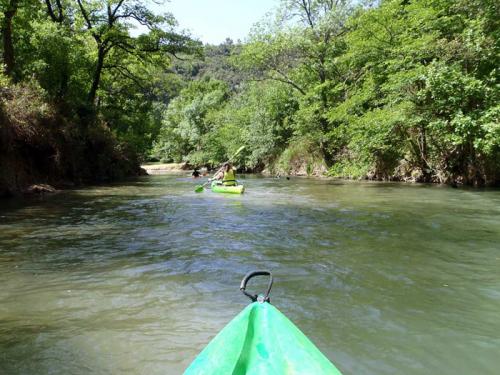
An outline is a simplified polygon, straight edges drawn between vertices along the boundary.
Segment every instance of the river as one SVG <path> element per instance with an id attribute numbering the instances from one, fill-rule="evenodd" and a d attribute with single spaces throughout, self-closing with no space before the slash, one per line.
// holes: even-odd
<path id="1" fill-rule="evenodd" d="M 0 203 L 0 374 L 180 374 L 211 338 L 249 302 L 238 290 L 240 280 L 248 270 L 271 269 L 276 277 L 270 301 L 294 322 L 344 374 L 498 374 L 500 367 L 500 190 L 454 189 L 440 186 L 322 180 L 301 178 L 277 179 L 246 176 L 247 192 L 242 196 L 194 192 L 195 180 L 173 175 L 146 177 L 126 183 L 63 192 L 44 199 L 24 201 L 9 200 Z M 255 283 L 250 288 L 261 288 L 265 284 Z"/>

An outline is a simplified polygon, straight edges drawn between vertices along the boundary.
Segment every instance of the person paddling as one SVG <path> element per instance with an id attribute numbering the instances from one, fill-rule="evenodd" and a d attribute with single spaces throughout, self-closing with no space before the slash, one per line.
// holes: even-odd
<path id="1" fill-rule="evenodd" d="M 243 185 L 238 185 L 235 178 L 235 172 L 232 168 L 230 162 L 232 160 L 238 155 L 239 155 L 241 151 L 245 149 L 245 146 L 241 146 L 217 172 L 212 180 L 210 177 L 207 182 L 202 185 L 196 186 L 194 191 L 197 193 L 200 193 L 204 191 L 205 187 L 209 184 L 214 180 L 222 180 L 222 182 L 217 182 L 216 185 L 235 186 L 241 186 L 242 188 L 240 194 L 243 190 Z"/>
<path id="2" fill-rule="evenodd" d="M 224 163 L 222 169 L 215 175 L 213 179 L 216 180 L 222 180 L 222 184 L 225 186 L 235 186 L 236 184 L 235 172 L 232 168 L 232 166 L 229 162 L 225 162 L 227 163 Z"/>

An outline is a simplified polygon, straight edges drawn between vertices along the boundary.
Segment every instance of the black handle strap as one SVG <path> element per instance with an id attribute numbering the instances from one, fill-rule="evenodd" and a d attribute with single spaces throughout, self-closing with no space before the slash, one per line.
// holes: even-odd
<path id="1" fill-rule="evenodd" d="M 266 302 L 270 302 L 269 296 L 273 283 L 273 277 L 271 272 L 263 270 L 264 271 L 252 271 L 246 274 L 242 280 L 240 286 L 240 291 L 248 297 L 254 302 L 259 299 L 259 302 Z M 260 301 L 258 294 L 251 294 L 246 291 L 246 287 L 249 280 L 256 276 L 269 276 L 269 281 L 266 293 L 263 297 L 262 301 Z"/>

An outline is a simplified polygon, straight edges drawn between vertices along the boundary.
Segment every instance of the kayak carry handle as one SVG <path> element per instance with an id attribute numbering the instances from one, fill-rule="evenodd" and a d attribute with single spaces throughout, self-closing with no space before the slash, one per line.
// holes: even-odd
<path id="1" fill-rule="evenodd" d="M 256 301 L 263 302 L 270 302 L 269 296 L 273 283 L 273 277 L 271 271 L 251 271 L 245 275 L 241 282 L 240 287 L 240 291 L 248 297 L 254 302 Z M 251 294 L 246 291 L 247 284 L 250 279 L 256 276 L 266 276 L 267 274 L 269 277 L 269 281 L 266 293 L 261 300 L 260 296 L 256 294 Z"/>

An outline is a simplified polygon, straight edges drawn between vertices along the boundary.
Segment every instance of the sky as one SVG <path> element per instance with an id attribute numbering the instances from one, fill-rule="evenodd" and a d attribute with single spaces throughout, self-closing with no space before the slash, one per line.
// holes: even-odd
<path id="1" fill-rule="evenodd" d="M 204 43 L 219 44 L 229 37 L 235 41 L 239 39 L 244 41 L 251 29 L 254 23 L 259 21 L 270 11 L 279 6 L 280 0 L 171 0 L 164 3 L 161 7 L 157 7 L 154 11 L 161 12 L 172 12 L 179 24 L 179 29 L 188 29 L 191 33 L 192 37 L 199 39 Z"/>

